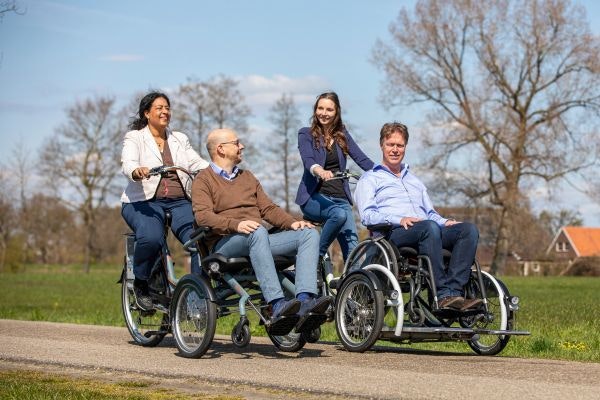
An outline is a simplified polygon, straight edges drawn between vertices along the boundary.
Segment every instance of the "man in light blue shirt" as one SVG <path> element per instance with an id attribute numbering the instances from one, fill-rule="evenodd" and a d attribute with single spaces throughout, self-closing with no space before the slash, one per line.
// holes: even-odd
<path id="1" fill-rule="evenodd" d="M 380 134 L 380 143 L 383 159 L 381 164 L 375 165 L 373 169 L 363 174 L 357 185 L 354 196 L 363 225 L 389 224 L 393 227 L 388 239 L 398 247 L 408 246 L 417 249 L 418 253 L 429 257 L 432 264 L 440 308 L 447 308 L 465 310 L 477 307 L 481 304 L 481 299 L 464 299 L 464 288 L 468 280 L 475 257 L 479 234 L 476 226 L 470 223 L 454 221 L 440 216 L 433 207 L 425 186 L 410 170 L 408 164 L 402 163 L 409 136 L 407 126 L 396 122 L 383 124 Z M 447 270 L 443 266 L 442 249 L 449 249 L 452 254 Z"/>

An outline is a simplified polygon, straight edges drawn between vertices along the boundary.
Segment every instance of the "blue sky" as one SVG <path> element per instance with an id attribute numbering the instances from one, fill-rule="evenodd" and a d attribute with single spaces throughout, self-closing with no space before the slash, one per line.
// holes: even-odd
<path id="1" fill-rule="evenodd" d="M 134 93 L 152 88 L 173 90 L 191 76 L 204 80 L 222 73 L 237 79 L 254 115 L 250 122 L 254 135 L 266 135 L 271 130 L 266 118 L 269 109 L 282 92 L 293 93 L 299 106 L 303 123 L 307 123 L 315 96 L 325 90 L 335 90 L 340 96 L 345 118 L 360 136 L 364 148 L 371 157 L 378 160 L 377 136 L 382 123 L 391 120 L 400 120 L 412 127 L 422 121 L 422 114 L 417 108 L 384 111 L 377 101 L 383 74 L 368 61 L 376 39 L 389 39 L 388 27 L 403 6 L 412 8 L 414 0 L 393 0 L 268 1 L 264 0 L 206 1 L 50 1 L 18 0 L 27 13 L 21 16 L 8 13 L 0 23 L 0 117 L 3 122 L 0 160 L 6 161 L 17 142 L 23 141 L 34 157 L 41 144 L 65 118 L 64 110 L 78 100 L 97 95 L 113 95 L 122 103 L 128 102 Z M 569 200 L 559 206 L 580 209 L 589 225 L 600 225 L 600 208 L 580 196 L 561 196 Z M 600 35 L 600 1 L 583 1 L 593 31 Z M 409 148 L 408 161 L 415 163 L 418 150 L 417 146 Z"/>

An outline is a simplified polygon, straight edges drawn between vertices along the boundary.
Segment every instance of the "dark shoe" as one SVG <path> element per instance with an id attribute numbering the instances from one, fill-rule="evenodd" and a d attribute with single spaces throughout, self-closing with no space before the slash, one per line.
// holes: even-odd
<path id="1" fill-rule="evenodd" d="M 151 311 L 153 308 L 153 302 L 149 292 L 148 286 L 148 282 L 144 280 L 139 279 L 135 279 L 133 287 L 137 306 L 143 311 Z"/>
<path id="2" fill-rule="evenodd" d="M 308 334 L 321 325 L 327 320 L 328 316 L 326 313 L 333 300 L 331 296 L 325 296 L 318 298 L 314 298 L 303 302 L 298 313 L 299 320 L 295 327 L 295 331 Z"/>
<path id="3" fill-rule="evenodd" d="M 482 299 L 478 298 L 468 298 L 470 299 L 465 299 L 461 308 L 461 311 L 471 310 L 477 308 L 483 303 Z"/>
<path id="4" fill-rule="evenodd" d="M 301 303 L 296 299 L 292 299 L 286 301 L 284 300 L 277 302 L 273 309 L 272 318 L 277 318 L 281 316 L 289 316 L 294 315 L 298 313 L 301 307 Z"/>
<path id="5" fill-rule="evenodd" d="M 459 296 L 448 296 L 440 300 L 438 304 L 440 309 L 451 309 L 460 310 L 463 305 L 465 299 L 463 297 Z"/>
<path id="6" fill-rule="evenodd" d="M 279 336 L 287 335 L 294 328 L 298 321 L 299 317 L 297 314 L 300 308 L 300 302 L 295 299 L 284 301 L 279 301 L 274 307 L 272 315 L 268 321 L 266 327 L 267 331 L 270 335 Z"/>

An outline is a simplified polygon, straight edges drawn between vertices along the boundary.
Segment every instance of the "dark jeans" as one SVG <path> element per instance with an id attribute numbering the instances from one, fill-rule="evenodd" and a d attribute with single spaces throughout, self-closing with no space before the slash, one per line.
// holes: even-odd
<path id="1" fill-rule="evenodd" d="M 190 239 L 193 229 L 194 218 L 190 201 L 184 198 L 179 199 L 160 199 L 129 203 L 123 203 L 121 215 L 135 234 L 136 243 L 134 253 L 134 276 L 139 279 L 148 279 L 150 274 L 153 263 L 165 242 L 164 231 L 165 212 L 170 211 L 172 216 L 171 223 L 171 230 L 179 241 L 183 243 Z M 191 253 L 191 269 L 193 273 L 200 274 L 200 266 L 197 253 Z"/>
<path id="2" fill-rule="evenodd" d="M 358 244 L 358 236 L 351 205 L 345 198 L 337 198 L 315 193 L 310 198 L 307 203 L 300 207 L 305 216 L 314 221 L 318 221 L 323 224 L 321 229 L 319 255 L 322 256 L 326 253 L 329 247 L 336 238 L 341 248 L 344 261 L 346 261 L 349 254 Z"/>
<path id="3" fill-rule="evenodd" d="M 461 223 L 446 227 L 441 227 L 435 222 L 427 220 L 417 222 L 406 230 L 402 227 L 394 228 L 391 233 L 389 238 L 392 243 L 399 247 L 405 246 L 417 248 L 419 255 L 427 255 L 431 261 L 439 300 L 449 296 L 463 296 L 463 288 L 470 276 L 471 267 L 474 263 L 479 234 L 475 225 L 470 223 Z M 451 251 L 452 255 L 447 269 L 444 268 L 442 256 L 442 248 Z"/>

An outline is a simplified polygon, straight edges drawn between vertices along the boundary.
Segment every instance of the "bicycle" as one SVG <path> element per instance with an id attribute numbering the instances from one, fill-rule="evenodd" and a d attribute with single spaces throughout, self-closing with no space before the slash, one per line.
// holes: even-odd
<path id="1" fill-rule="evenodd" d="M 337 293 L 336 289 L 338 284 L 339 278 L 334 276 L 330 247 L 325 254 L 320 260 L 318 267 L 318 287 L 320 297 L 325 295 L 335 297 Z M 361 176 L 347 169 L 344 171 L 336 171 L 333 177 L 328 180 L 339 180 L 348 179 L 350 184 L 355 184 Z M 314 343 L 319 340 L 321 333 L 320 327 L 314 330 L 310 335 L 306 335 L 307 342 Z M 335 312 L 334 305 L 332 305 L 327 313 L 327 322 L 333 321 Z M 320 229 L 324 221 L 316 221 L 304 215 L 303 218 L 311 223 Z"/>
<path id="2" fill-rule="evenodd" d="M 133 267 L 133 254 L 135 246 L 135 233 L 125 233 L 125 249 L 124 266 L 118 283 L 122 284 L 121 300 L 124 317 L 129 332 L 135 342 L 146 347 L 153 347 L 159 344 L 166 335 L 171 332 L 171 302 L 179 281 L 174 270 L 174 263 L 166 241 L 170 230 L 171 216 L 169 212 L 165 212 L 164 243 L 152 267 L 148 284 L 150 293 L 153 300 L 153 309 L 148 311 L 141 310 L 137 305 L 136 299 L 133 287 L 134 278 Z M 150 169 L 149 176 L 165 175 L 172 171 L 180 171 L 192 178 L 195 174 L 180 166 L 162 166 Z M 195 251 L 194 246 L 197 237 L 192 237 L 182 246 L 189 251 Z M 206 327 L 214 332 L 216 323 Z"/>

